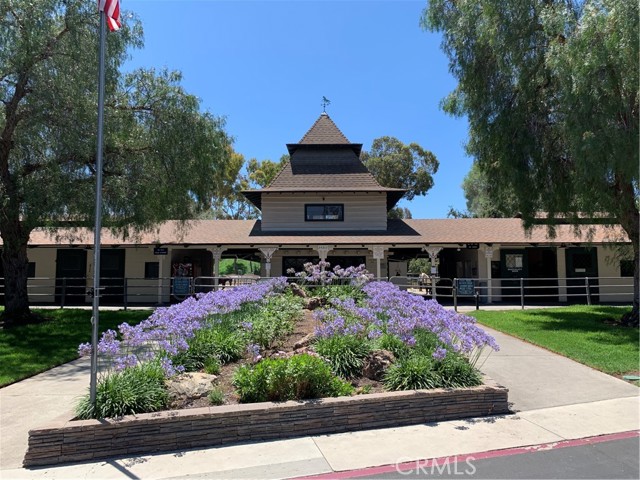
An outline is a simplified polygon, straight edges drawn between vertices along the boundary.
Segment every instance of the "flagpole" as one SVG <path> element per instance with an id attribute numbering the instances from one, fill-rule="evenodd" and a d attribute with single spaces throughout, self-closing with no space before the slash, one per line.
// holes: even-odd
<path id="1" fill-rule="evenodd" d="M 103 131 L 105 76 L 105 53 L 106 19 L 105 11 L 100 11 L 99 52 L 98 95 L 98 115 L 96 161 L 96 201 L 94 235 L 93 300 L 92 327 L 92 343 L 90 389 L 90 402 L 95 411 L 96 401 L 98 358 L 99 309 L 100 289 L 100 240 L 102 213 L 102 181 L 103 159 Z"/>

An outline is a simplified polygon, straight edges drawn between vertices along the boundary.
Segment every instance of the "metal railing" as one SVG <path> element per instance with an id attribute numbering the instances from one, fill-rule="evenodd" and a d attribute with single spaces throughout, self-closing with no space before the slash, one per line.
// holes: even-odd
<path id="1" fill-rule="evenodd" d="M 633 277 L 515 278 L 455 278 L 433 277 L 426 278 L 394 276 L 388 280 L 397 286 L 411 293 L 452 305 L 456 310 L 459 304 L 472 304 L 478 309 L 483 305 L 493 304 L 506 305 L 519 305 L 522 309 L 527 305 L 565 303 L 630 303 L 633 298 Z M 127 307 L 132 304 L 141 305 L 163 305 L 183 300 L 192 295 L 254 283 L 266 278 L 255 275 L 228 275 L 220 276 L 142 278 L 138 277 L 101 278 L 100 304 Z M 57 305 L 61 308 L 74 305 L 87 305 L 91 303 L 93 294 L 91 286 L 93 282 L 92 277 L 66 277 L 60 278 L 34 277 L 28 279 L 28 292 L 30 300 L 33 304 Z M 0 304 L 4 296 L 4 279 L 0 277 Z M 290 278 L 291 282 L 299 282 L 299 278 Z"/>
<path id="2" fill-rule="evenodd" d="M 415 294 L 443 302 L 451 302 L 456 310 L 460 302 L 472 302 L 478 310 L 481 305 L 493 304 L 518 305 L 523 309 L 528 305 L 534 305 L 544 303 L 581 303 L 590 305 L 596 303 L 629 303 L 633 301 L 633 277 L 580 277 L 550 278 L 455 278 L 431 277 L 424 279 L 417 277 L 396 277 L 389 280 L 400 288 Z"/>

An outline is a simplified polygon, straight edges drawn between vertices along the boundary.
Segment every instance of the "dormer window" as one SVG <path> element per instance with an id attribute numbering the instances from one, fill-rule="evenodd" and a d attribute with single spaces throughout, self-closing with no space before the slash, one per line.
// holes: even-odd
<path id="1" fill-rule="evenodd" d="M 305 204 L 305 221 L 344 221 L 344 204 Z"/>

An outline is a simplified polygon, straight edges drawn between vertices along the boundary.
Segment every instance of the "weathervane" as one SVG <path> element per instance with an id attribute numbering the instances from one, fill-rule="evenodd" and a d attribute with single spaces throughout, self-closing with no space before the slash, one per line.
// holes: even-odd
<path id="1" fill-rule="evenodd" d="M 323 96 L 321 105 L 323 106 L 323 113 L 326 113 L 326 107 L 331 104 L 330 100 Z"/>

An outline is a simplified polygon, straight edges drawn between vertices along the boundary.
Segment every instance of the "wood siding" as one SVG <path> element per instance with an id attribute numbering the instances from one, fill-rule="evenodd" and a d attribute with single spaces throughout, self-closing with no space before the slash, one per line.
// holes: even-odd
<path id="1" fill-rule="evenodd" d="M 329 231 L 386 230 L 387 226 L 386 197 L 384 193 L 380 192 L 371 193 L 363 192 L 362 193 L 330 194 L 294 194 L 290 193 L 282 194 L 264 194 L 262 198 L 262 231 Z M 305 221 L 305 204 L 344 204 L 344 221 Z"/>

